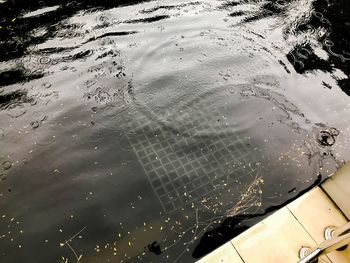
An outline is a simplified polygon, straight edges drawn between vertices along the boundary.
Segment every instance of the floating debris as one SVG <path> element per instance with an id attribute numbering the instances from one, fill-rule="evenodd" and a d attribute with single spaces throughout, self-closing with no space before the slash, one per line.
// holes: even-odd
<path id="1" fill-rule="evenodd" d="M 158 241 L 155 241 L 151 243 L 152 244 L 147 245 L 148 250 L 153 253 L 157 255 L 160 255 L 162 252 L 160 245 L 156 242 Z"/>
<path id="2" fill-rule="evenodd" d="M 336 140 L 336 136 L 339 135 L 339 131 L 337 129 L 333 128 L 329 131 L 328 130 L 322 131 L 320 132 L 317 137 L 317 141 L 320 146 L 331 146 L 335 144 Z"/>

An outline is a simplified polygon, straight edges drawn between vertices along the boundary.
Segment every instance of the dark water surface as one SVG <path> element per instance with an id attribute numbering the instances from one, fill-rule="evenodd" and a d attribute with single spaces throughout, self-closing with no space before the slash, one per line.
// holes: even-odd
<path id="1" fill-rule="evenodd" d="M 258 221 L 275 209 L 326 177 L 350 157 L 349 145 L 350 119 L 350 3 L 346 0 L 320 0 L 154 1 L 98 0 L 66 1 L 0 0 L 0 262 L 193 262 Z"/>

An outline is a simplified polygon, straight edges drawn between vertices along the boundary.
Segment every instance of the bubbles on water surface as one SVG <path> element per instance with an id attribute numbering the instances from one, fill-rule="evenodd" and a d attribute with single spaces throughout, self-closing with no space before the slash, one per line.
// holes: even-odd
<path id="1" fill-rule="evenodd" d="M 29 124 L 33 127 L 31 128 L 35 129 L 38 128 L 40 125 L 39 121 L 34 121 Z"/>
<path id="2" fill-rule="evenodd" d="M 81 80 L 87 84 L 79 87 L 84 91 L 77 96 L 68 93 L 68 89 L 62 89 L 62 98 L 68 97 L 78 102 L 83 101 L 89 109 L 89 118 L 82 120 L 91 130 L 90 141 L 116 154 L 121 151 L 113 143 L 120 140 L 129 141 L 119 133 L 125 123 L 132 120 L 131 113 L 140 111 L 151 123 L 136 119 L 142 123 L 137 127 L 126 132 L 134 147 L 127 148 L 140 156 L 139 162 L 133 160 L 133 164 L 145 166 L 150 181 L 167 211 L 179 206 L 180 220 L 176 212 L 162 213 L 143 226 L 136 226 L 141 232 L 133 231 L 135 225 L 124 227 L 123 238 L 101 245 L 99 235 L 86 241 L 99 243 L 93 258 L 100 257 L 103 250 L 108 255 L 132 261 L 134 252 L 140 248 L 139 260 L 150 251 L 159 254 L 158 261 L 171 262 L 182 262 L 182 251 L 191 252 L 192 247 L 205 233 L 232 217 L 251 211 L 256 212 L 263 202 L 261 194 L 263 179 L 254 173 L 249 177 L 244 177 L 250 169 L 243 169 L 242 176 L 236 178 L 235 167 L 249 166 L 246 162 L 231 163 L 233 158 L 246 158 L 244 151 L 229 147 L 235 131 L 242 128 L 229 119 L 243 105 L 249 104 L 247 98 L 262 99 L 271 104 L 272 114 L 283 114 L 277 119 L 299 135 L 307 133 L 307 128 L 313 125 L 304 115 L 298 103 L 284 92 L 287 88 L 275 79 L 267 77 L 259 70 L 264 69 L 270 73 L 275 62 L 288 72 L 290 65 L 283 55 L 290 48 L 281 40 L 276 50 L 282 54 L 269 53 L 269 45 L 263 52 L 264 39 L 269 42 L 269 31 L 260 30 L 253 23 L 273 14 L 283 17 L 288 10 L 289 1 L 279 1 L 261 6 L 257 5 L 250 11 L 240 7 L 239 3 L 228 2 L 224 9 L 215 9 L 220 3 L 212 3 L 202 8 L 199 2 L 166 5 L 160 2 L 132 7 L 138 15 L 137 20 L 123 19 L 129 7 L 125 6 L 119 19 L 118 7 L 106 12 L 93 9 L 79 13 L 78 19 L 87 22 L 83 27 L 63 26 L 57 34 L 50 34 L 50 41 L 38 43 L 38 46 L 52 45 L 55 38 L 62 49 L 39 49 L 31 61 L 26 64 L 29 73 L 57 74 L 54 64 L 63 63 L 62 70 L 76 69 L 76 76 L 73 71 L 61 72 L 64 76 L 61 82 L 73 87 Z M 235 100 L 238 93 L 243 98 L 237 107 L 222 109 L 217 116 L 212 113 L 198 114 L 199 109 L 211 108 L 206 103 L 188 102 L 188 97 L 195 97 L 198 102 L 217 93 L 209 87 L 222 85 L 231 87 L 233 95 L 225 94 L 230 99 Z M 56 142 L 53 133 L 42 124 L 41 117 L 26 115 L 20 121 L 36 130 L 31 132 L 34 141 L 44 150 L 49 146 L 45 142 Z M 317 159 L 321 153 L 320 148 L 328 149 L 333 146 L 339 132 L 325 127 L 315 132 L 310 140 Z M 30 105 L 40 102 L 36 107 L 43 106 L 49 112 L 57 106 L 62 102 L 62 114 L 72 105 L 61 101 L 49 104 L 47 99 L 55 98 L 49 90 L 41 89 L 35 101 L 31 100 Z M 312 48 L 302 45 L 293 54 L 293 65 L 301 70 L 310 68 L 306 61 L 314 60 Z M 60 154 L 60 161 L 65 152 L 65 147 L 74 153 L 76 144 L 68 145 L 57 139 L 57 144 L 51 150 Z M 104 169 L 115 168 L 117 175 L 110 182 L 117 185 L 124 169 L 114 165 L 120 161 L 116 157 L 113 164 L 106 163 Z M 229 15 L 247 15 L 247 19 L 239 23 L 239 35 L 229 34 L 237 30 L 237 24 L 232 23 L 227 31 L 226 25 L 234 18 Z M 164 44 L 168 40 L 181 54 L 181 65 L 170 60 L 174 50 Z M 108 212 L 119 211 L 122 206 L 110 207 L 107 200 L 98 200 L 97 205 Z M 101 36 L 93 40 L 95 49 L 91 49 L 89 41 L 80 44 L 79 38 L 91 35 Z M 154 13 L 150 19 L 171 17 L 146 26 L 143 15 Z M 107 190 L 101 195 L 111 199 L 123 190 L 119 183 L 111 195 Z M 227 21 L 224 28 L 208 13 L 214 9 L 221 22 L 223 16 Z M 205 18 L 197 30 L 196 23 L 188 19 L 187 14 Z M 17 106 L 9 106 L 4 112 L 25 109 L 26 102 L 21 103 L 16 101 Z M 114 33 L 122 32 L 118 27 L 140 32 L 134 36 Z M 134 72 L 133 51 L 142 70 L 135 70 L 135 81 L 130 72 Z M 325 15 L 315 13 L 314 17 L 325 25 L 330 24 Z M 176 84 L 163 92 L 163 88 L 172 85 L 163 75 L 173 75 Z M 349 59 L 349 53 L 339 51 L 337 57 L 343 60 Z M 36 38 L 46 39 L 46 30 L 38 31 Z M 53 128 L 55 135 L 65 136 L 63 124 L 62 130 Z M 154 236 L 153 240 L 143 239 L 142 232 Z M 191 25 L 191 29 L 178 27 L 182 23 L 181 16 L 185 16 L 182 24 Z M 90 155 L 88 151 L 78 157 L 83 161 Z M 95 230 L 106 221 L 88 226 Z M 99 153 L 108 159 L 110 152 L 103 150 Z M 275 71 L 271 75 L 285 76 L 285 72 Z M 250 28 L 249 22 L 254 32 L 240 32 L 246 28 Z M 220 140 L 225 140 L 226 135 L 228 139 L 224 146 L 219 145 Z M 212 195 L 200 196 L 210 190 L 214 190 Z M 147 52 L 148 45 L 156 47 L 151 52 Z M 308 32 L 318 33 L 314 25 Z M 214 173 L 218 167 L 228 171 Z M 51 84 L 47 82 L 40 87 L 50 88 Z M 172 37 L 181 43 L 175 47 Z M 88 187 L 96 187 L 102 181 L 96 180 L 94 185 Z M 261 7 L 270 10 L 256 13 Z M 205 27 L 212 27 L 212 31 L 204 31 Z M 331 48 L 337 44 L 326 42 Z M 142 209 L 136 206 L 135 210 L 143 213 Z M 125 23 L 121 21 L 132 21 L 138 24 Z M 207 133 L 212 125 L 215 131 Z M 213 172 L 208 178 L 200 177 Z M 273 177 L 264 180 L 281 180 Z M 61 88 L 58 81 L 54 88 Z M 72 176 L 81 171 L 73 170 Z M 167 132 L 159 132 L 159 126 Z M 153 86 L 157 91 L 146 89 Z M 245 145 L 255 144 L 248 140 Z M 194 35 L 203 37 L 199 41 Z M 158 96 L 168 92 L 169 96 Z M 23 46 L 34 42 L 26 41 Z M 150 79 L 143 81 L 146 74 Z M 155 211 L 148 210 L 147 216 Z M 216 180 L 224 174 L 224 179 Z M 233 154 L 232 158 L 222 159 Z M 152 78 L 161 80 L 156 83 Z M 92 32 L 83 32 L 87 28 Z M 124 36 L 131 40 L 124 41 Z M 298 86 L 293 90 L 298 93 Z M 172 31 L 175 22 L 176 30 Z M 215 182 L 209 185 L 212 178 Z M 71 77 L 71 81 L 63 82 Z M 83 142 L 85 138 L 79 135 Z M 132 178 L 137 178 L 134 172 Z M 113 226 L 113 230 L 120 228 Z"/>
<path id="3" fill-rule="evenodd" d="M 350 60 L 350 52 L 344 51 L 343 51 L 342 55 L 342 59 L 345 60 Z"/>
<path id="4" fill-rule="evenodd" d="M 50 84 L 52 83 L 46 82 L 41 85 L 46 89 L 52 88 L 51 87 L 52 85 Z"/>
<path id="5" fill-rule="evenodd" d="M 43 37 L 48 33 L 48 29 L 45 27 L 37 27 L 39 28 L 34 29 L 28 33 L 33 37 Z"/>
<path id="6" fill-rule="evenodd" d="M 323 43 L 326 47 L 333 47 L 334 45 L 333 41 L 331 41 L 331 40 L 326 38 Z"/>
<path id="7" fill-rule="evenodd" d="M 38 61 L 39 63 L 43 65 L 47 65 L 51 63 L 53 61 L 48 57 L 40 57 Z"/>
<path id="8" fill-rule="evenodd" d="M 72 39 L 78 38 L 82 38 L 84 37 L 84 33 L 82 29 L 82 28 L 84 25 L 85 24 L 75 23 L 62 23 L 60 24 L 59 25 L 57 33 L 56 31 L 56 36 L 60 39 L 64 40 L 65 39 L 69 40 Z"/>
<path id="9" fill-rule="evenodd" d="M 109 104 L 101 108 L 102 113 L 103 111 L 103 116 L 107 118 L 116 118 L 125 110 L 127 106 L 121 101 L 115 101 L 113 104 Z"/>
<path id="10" fill-rule="evenodd" d="M 12 167 L 12 163 L 9 161 L 3 161 L 1 165 L 3 170 L 7 170 L 11 168 Z"/>
<path id="11" fill-rule="evenodd" d="M 9 103 L 5 108 L 7 112 L 6 111 L 6 115 L 12 118 L 17 118 L 22 116 L 28 111 L 25 108 L 24 104 L 20 102 L 11 102 L 13 103 Z"/>
<path id="12" fill-rule="evenodd" d="M 324 130 L 319 133 L 317 137 L 317 141 L 319 145 L 324 147 L 325 146 L 332 146 L 334 145 L 336 141 L 336 137 L 339 135 L 339 131 L 337 129 L 333 128 L 332 128 L 328 131 L 329 130 Z"/>
<path id="13" fill-rule="evenodd" d="M 0 174 L 0 182 L 3 181 L 7 180 L 7 175 L 5 174 Z"/>
<path id="14" fill-rule="evenodd" d="M 62 53 L 61 61 L 65 62 L 81 60 L 84 60 L 94 55 L 94 51 L 91 49 L 87 49 L 89 50 L 85 50 L 78 52 L 66 51 Z"/>

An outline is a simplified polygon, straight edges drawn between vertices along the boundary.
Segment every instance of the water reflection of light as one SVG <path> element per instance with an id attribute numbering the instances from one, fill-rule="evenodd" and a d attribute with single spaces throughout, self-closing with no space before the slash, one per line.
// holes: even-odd
<path id="1" fill-rule="evenodd" d="M 56 10 L 60 7 L 59 5 L 55 5 L 55 6 L 41 8 L 37 10 L 26 13 L 21 17 L 23 18 L 29 18 L 31 17 L 43 15 Z"/>

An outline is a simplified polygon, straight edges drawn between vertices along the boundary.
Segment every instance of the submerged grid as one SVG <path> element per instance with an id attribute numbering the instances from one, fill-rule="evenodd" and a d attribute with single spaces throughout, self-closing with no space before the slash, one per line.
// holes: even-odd
<path id="1" fill-rule="evenodd" d="M 159 199 L 165 212 L 170 213 L 205 196 L 209 193 L 218 189 L 225 183 L 229 184 L 241 176 L 247 175 L 248 171 L 241 168 L 251 160 L 247 147 L 237 134 L 231 131 L 224 133 L 215 130 L 214 122 L 218 121 L 219 111 L 214 109 L 207 109 L 195 114 L 178 114 L 178 118 L 170 118 L 172 122 L 157 121 L 144 117 L 134 119 L 132 131 L 128 136 L 134 150 L 140 162 L 143 167 L 155 193 Z"/>

